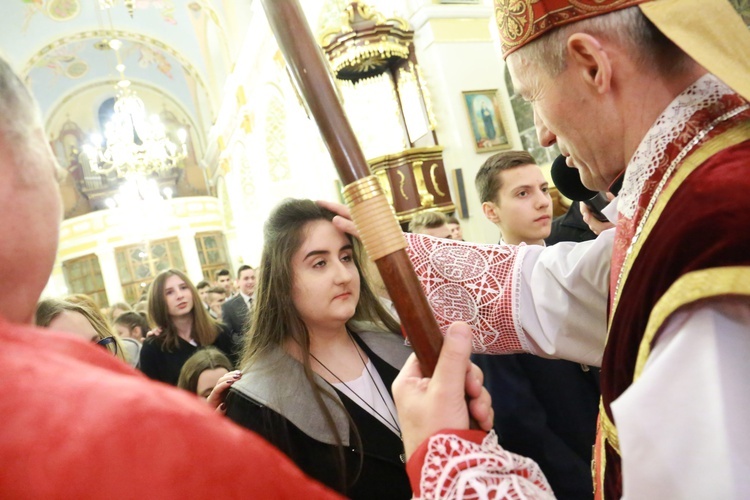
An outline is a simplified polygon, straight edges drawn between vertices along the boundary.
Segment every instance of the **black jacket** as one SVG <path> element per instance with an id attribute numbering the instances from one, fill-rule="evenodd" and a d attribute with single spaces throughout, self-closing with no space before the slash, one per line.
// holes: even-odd
<path id="1" fill-rule="evenodd" d="M 411 491 L 402 456 L 404 452 L 402 440 L 377 419 L 339 391 L 335 390 L 355 426 L 349 426 L 349 445 L 343 448 L 345 468 L 345 477 L 339 458 L 339 448 L 333 444 L 328 444 L 312 437 L 280 414 L 238 391 L 233 386 L 227 398 L 227 417 L 261 435 L 290 457 L 305 473 L 351 498 L 358 499 L 411 499 Z M 364 342 L 358 339 L 358 343 L 366 352 L 389 391 L 398 370 L 375 354 Z M 322 412 L 318 411 L 319 415 L 309 415 L 309 419 L 322 419 Z M 289 373 L 278 373 L 281 378 Z M 303 390 L 309 391 L 308 385 Z"/>
<path id="2" fill-rule="evenodd" d="M 173 385 L 177 385 L 181 369 L 184 364 L 200 347 L 191 344 L 181 338 L 178 339 L 178 348 L 170 351 L 163 348 L 163 339 L 159 336 L 153 336 L 146 339 L 141 349 L 139 367 L 142 372 L 152 379 L 157 380 Z M 232 342 L 227 329 L 224 325 L 219 325 L 219 333 L 213 345 L 230 357 L 232 349 Z"/>

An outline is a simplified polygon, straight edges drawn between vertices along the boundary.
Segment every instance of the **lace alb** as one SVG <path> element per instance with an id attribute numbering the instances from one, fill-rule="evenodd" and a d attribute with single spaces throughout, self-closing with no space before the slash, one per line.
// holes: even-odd
<path id="1" fill-rule="evenodd" d="M 646 183 L 653 175 L 664 160 L 667 146 L 683 133 L 693 133 L 684 129 L 694 114 L 715 104 L 725 95 L 734 94 L 733 90 L 713 75 L 707 73 L 678 96 L 674 100 L 659 117 L 643 139 L 632 157 L 626 170 L 622 188 L 618 196 L 618 210 L 621 215 L 630 220 L 635 216 L 639 200 Z"/>
<path id="2" fill-rule="evenodd" d="M 533 460 L 508 452 L 498 444 L 496 434 L 492 430 L 480 444 L 464 439 L 452 434 L 438 434 L 429 438 L 427 452 L 420 476 L 420 499 L 477 499 L 498 498 L 518 500 L 545 500 L 554 498 L 552 491 L 540 468 Z"/>

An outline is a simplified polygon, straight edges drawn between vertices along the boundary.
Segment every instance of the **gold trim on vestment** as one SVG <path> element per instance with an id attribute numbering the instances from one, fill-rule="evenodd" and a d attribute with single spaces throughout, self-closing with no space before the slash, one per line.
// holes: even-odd
<path id="1" fill-rule="evenodd" d="M 628 278 L 630 270 L 640 251 L 660 217 L 667 204 L 673 195 L 687 177 L 710 157 L 724 150 L 750 139 L 750 121 L 744 121 L 707 141 L 686 158 L 675 172 L 671 179 L 660 194 L 652 210 L 648 215 L 640 235 L 633 245 L 632 249 L 626 256 L 622 266 L 623 271 L 619 289 L 615 291 L 615 299 L 608 323 L 608 336 L 621 296 L 621 292 L 624 288 Z"/>
<path id="2" fill-rule="evenodd" d="M 627 254 L 623 263 L 623 272 L 619 288 L 623 289 L 629 275 L 629 270 L 673 194 L 690 174 L 712 156 L 717 153 L 742 142 L 750 138 L 750 121 L 744 121 L 719 135 L 707 141 L 685 159 L 662 191 L 652 209 L 647 215 L 642 230 L 631 251 Z M 599 416 L 599 429 L 601 433 L 599 454 L 600 463 L 594 464 L 598 471 L 598 482 L 595 486 L 600 492 L 598 498 L 604 499 L 604 477 L 606 469 L 606 442 L 620 455 L 619 440 L 616 426 L 609 418 L 604 408 L 603 401 L 600 397 Z M 621 295 L 618 290 L 615 294 L 615 299 L 608 322 L 607 341 Z M 680 280 L 678 279 L 662 297 L 652 311 L 650 316 L 645 335 L 648 335 L 655 313 L 664 298 Z M 638 355 L 636 366 L 636 375 L 642 370 L 641 359 L 642 343 Z M 750 288 L 750 277 L 745 277 L 749 286 Z M 649 357 L 647 352 L 644 357 Z"/>
<path id="3" fill-rule="evenodd" d="M 666 320 L 679 309 L 694 302 L 710 298 L 728 295 L 745 295 L 750 296 L 750 266 L 729 266 L 724 267 L 704 269 L 688 273 L 679 278 L 664 294 L 656 304 L 649 318 L 645 334 L 639 346 L 633 382 L 639 378 L 650 354 L 652 341 Z"/>
<path id="4" fill-rule="evenodd" d="M 602 398 L 600 397 L 599 411 L 600 417 L 600 423 L 604 440 L 609 443 L 612 448 L 619 454 L 620 454 L 618 433 L 615 425 L 609 418 L 605 410 Z"/>

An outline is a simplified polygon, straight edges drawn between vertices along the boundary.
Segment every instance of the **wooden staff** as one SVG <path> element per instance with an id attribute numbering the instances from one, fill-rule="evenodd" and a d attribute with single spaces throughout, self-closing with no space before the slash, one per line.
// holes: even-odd
<path id="1" fill-rule="evenodd" d="M 406 252 L 407 243 L 385 195 L 377 179 L 371 172 L 338 98 L 333 78 L 321 50 L 313 36 L 297 0 L 261 0 L 275 37 L 318 127 L 344 186 L 344 195 L 366 251 L 377 266 L 395 306 L 405 331 L 420 362 L 422 371 L 427 377 L 432 375 L 442 343 L 439 328 Z"/>

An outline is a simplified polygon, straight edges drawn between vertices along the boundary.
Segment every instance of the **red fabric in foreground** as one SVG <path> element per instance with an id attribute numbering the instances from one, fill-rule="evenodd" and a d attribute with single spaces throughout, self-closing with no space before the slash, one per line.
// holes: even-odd
<path id="1" fill-rule="evenodd" d="M 306 476 L 284 455 L 258 436 L 238 427 L 189 394 L 160 383 L 152 382 L 96 346 L 87 344 L 68 335 L 10 324 L 0 318 L 0 385 L 3 393 L 0 399 L 0 497 L 5 498 L 248 498 L 338 498 L 337 494 Z"/>

